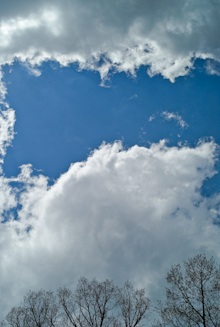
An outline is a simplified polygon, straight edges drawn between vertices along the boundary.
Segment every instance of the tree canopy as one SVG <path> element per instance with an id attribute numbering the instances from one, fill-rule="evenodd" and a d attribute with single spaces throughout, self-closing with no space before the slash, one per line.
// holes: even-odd
<path id="1" fill-rule="evenodd" d="M 135 289 L 131 282 L 127 281 L 121 288 L 115 285 L 112 280 L 107 280 L 100 282 L 95 279 L 91 281 L 84 277 L 79 279 L 75 290 L 65 287 L 58 288 L 57 295 L 51 291 L 40 290 L 36 292 L 30 291 L 26 294 L 20 305 L 11 309 L 1 324 L 1 327 L 144 327 L 151 326 L 149 318 L 149 314 L 152 310 L 150 299 L 146 296 L 145 289 Z M 220 269 L 217 265 L 213 257 L 207 258 L 205 254 L 200 254 L 185 261 L 182 268 L 180 264 L 172 266 L 166 277 L 168 285 L 166 289 L 166 299 L 163 304 L 161 301 L 157 307 L 160 317 L 159 321 L 153 325 L 159 327 L 220 327 Z"/>
<path id="2" fill-rule="evenodd" d="M 5 327 L 68 327 L 72 326 L 77 327 L 132 327 L 141 326 L 142 323 L 146 323 L 150 306 L 150 300 L 145 295 L 145 289 L 136 290 L 131 283 L 126 282 L 122 288 L 116 287 L 113 282 L 107 279 L 103 282 L 99 282 L 95 279 L 90 281 L 82 276 L 79 280 L 75 290 L 64 287 L 58 289 L 57 295 L 50 291 L 41 290 L 37 292 L 32 291 L 28 292 L 20 306 L 12 308 L 1 325 Z"/>
<path id="3" fill-rule="evenodd" d="M 220 268 L 217 266 L 213 257 L 208 260 L 205 254 L 200 254 L 192 258 L 190 258 L 184 262 L 184 273 L 179 264 L 171 267 L 167 277 L 168 286 L 166 290 L 166 302 L 161 307 L 160 313 L 162 320 L 162 326 L 185 327 L 203 326 L 204 327 L 220 327 Z"/>

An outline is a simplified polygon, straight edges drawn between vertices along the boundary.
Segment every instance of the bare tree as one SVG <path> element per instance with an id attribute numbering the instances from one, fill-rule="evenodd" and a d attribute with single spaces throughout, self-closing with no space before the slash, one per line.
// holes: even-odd
<path id="1" fill-rule="evenodd" d="M 214 259 L 207 259 L 205 255 L 200 254 L 184 262 L 185 273 L 182 273 L 180 265 L 172 266 L 170 271 L 167 276 L 167 281 L 170 285 L 166 290 L 167 299 L 165 305 L 161 307 L 160 311 L 162 319 L 162 326 L 187 327 L 195 327 L 193 326 L 202 327 L 220 327 L 220 268 L 216 266 Z"/>
<path id="2" fill-rule="evenodd" d="M 26 316 L 22 307 L 13 307 L 7 315 L 5 319 L 1 324 L 1 327 L 7 326 L 14 327 L 25 327 L 25 324 Z"/>
<path id="3" fill-rule="evenodd" d="M 113 327 L 117 325 L 117 319 L 110 312 L 115 308 L 116 304 L 115 298 L 116 292 L 116 288 L 112 281 L 107 280 L 103 282 L 99 282 L 95 279 L 89 281 L 85 278 L 81 278 L 78 283 L 78 284 L 74 293 L 68 289 L 64 288 L 59 289 L 58 294 L 61 305 L 65 313 L 64 321 L 66 325 L 70 324 L 75 327 L 86 327 L 84 326 L 93 327 Z"/>
<path id="4" fill-rule="evenodd" d="M 22 302 L 21 306 L 12 308 L 10 312 L 7 315 L 4 322 L 3 321 L 2 326 L 19 327 L 54 327 L 58 326 L 59 310 L 58 304 L 55 295 L 52 293 L 54 292 L 41 290 L 36 292 L 31 291 L 24 297 L 24 301 Z"/>
<path id="5" fill-rule="evenodd" d="M 54 292 L 41 290 L 37 292 L 30 292 L 24 297 L 24 301 L 23 305 L 26 318 L 26 327 L 32 327 L 34 326 L 39 327 L 55 327 L 58 319 L 58 306 L 57 302 L 56 297 L 53 293 Z"/>
<path id="6" fill-rule="evenodd" d="M 143 289 L 139 290 L 135 290 L 131 283 L 126 282 L 122 288 L 117 287 L 108 279 L 103 282 L 98 282 L 95 278 L 91 281 L 83 277 L 79 279 L 75 292 L 67 288 L 60 288 L 56 297 L 52 292 L 47 292 L 43 290 L 36 292 L 29 292 L 24 298 L 22 304 L 18 307 L 13 307 L 0 326 L 1 327 L 79 327 L 141 327 L 146 320 L 150 305 L 150 300 L 146 297 Z"/>
<path id="7" fill-rule="evenodd" d="M 79 326 L 77 322 L 77 317 L 75 317 L 76 306 L 75 303 L 74 296 L 73 292 L 69 289 L 65 287 L 58 289 L 58 296 L 60 305 L 62 309 L 62 313 L 61 314 L 63 319 L 62 320 L 64 326 L 72 326 L 77 327 Z"/>
<path id="8" fill-rule="evenodd" d="M 145 295 L 145 289 L 135 290 L 133 286 L 130 282 L 125 282 L 124 287 L 119 290 L 119 296 L 118 303 L 120 310 L 119 316 L 122 326 L 128 327 L 145 326 L 146 320 L 147 319 L 150 307 L 150 300 Z"/>

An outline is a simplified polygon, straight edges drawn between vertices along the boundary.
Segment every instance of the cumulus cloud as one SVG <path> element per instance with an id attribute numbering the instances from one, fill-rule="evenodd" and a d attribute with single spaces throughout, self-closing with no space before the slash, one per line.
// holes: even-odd
<path id="1" fill-rule="evenodd" d="M 188 126 L 188 125 L 182 118 L 178 113 L 176 113 L 164 111 L 161 115 L 164 119 L 169 121 L 172 120 L 176 121 L 179 126 L 183 129 L 183 128 L 187 128 Z M 149 119 L 149 121 L 152 121 L 151 116 Z"/>
<path id="2" fill-rule="evenodd" d="M 201 195 L 201 187 L 205 179 L 210 178 L 215 174 L 214 166 L 217 146 L 213 141 L 199 144 L 194 148 L 184 147 L 167 147 L 164 140 L 157 144 L 152 144 L 150 148 L 136 146 L 125 150 L 120 142 L 112 144 L 104 144 L 90 155 L 86 161 L 73 164 L 50 188 L 47 184 L 47 178 L 41 175 L 33 177 L 30 165 L 22 166 L 20 174 L 16 178 L 2 181 L 11 197 L 10 204 L 5 197 L 4 208 L 17 208 L 15 218 L 8 221 L 0 225 L 0 238 L 1 242 L 0 261 L 1 314 L 5 314 L 11 307 L 19 302 L 24 292 L 30 289 L 49 288 L 55 289 L 59 286 L 72 284 L 82 275 L 92 278 L 113 278 L 117 283 L 129 279 L 139 286 L 146 286 L 150 295 L 155 294 L 164 283 L 165 275 L 171 264 L 180 262 L 194 253 L 205 251 L 218 256 L 219 230 L 213 223 L 219 213 L 219 196 L 207 199 Z M 15 188 L 18 183 L 24 187 Z M 215 204 L 213 211 L 212 200 Z"/>
<path id="3" fill-rule="evenodd" d="M 193 1 L 188 0 L 182 1 L 169 0 L 165 2 L 161 0 L 150 1 L 134 0 L 114 0 L 110 2 L 106 0 L 85 1 L 51 0 L 32 2 L 25 0 L 19 2 L 19 7 L 15 0 L 10 0 L 1 5 L 0 22 L 0 64 L 11 63 L 15 57 L 28 62 L 33 65 L 38 64 L 45 60 L 56 60 L 63 65 L 67 65 L 72 62 L 77 62 L 81 68 L 94 69 L 99 71 L 103 80 L 108 74 L 109 70 L 128 72 L 132 74 L 142 65 L 149 65 L 148 72 L 150 76 L 159 74 L 173 82 L 176 77 L 186 75 L 193 66 L 195 58 L 208 58 L 219 61 L 220 57 L 219 48 L 219 32 L 220 24 L 219 13 L 220 5 L 218 1 L 198 0 Z"/>

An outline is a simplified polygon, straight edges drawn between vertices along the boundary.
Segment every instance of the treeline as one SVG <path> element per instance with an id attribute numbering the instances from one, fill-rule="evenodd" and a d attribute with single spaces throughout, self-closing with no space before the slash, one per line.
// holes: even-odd
<path id="1" fill-rule="evenodd" d="M 12 308 L 1 324 L 2 327 L 92 327 L 138 327 L 151 326 L 150 319 L 150 315 L 153 311 L 158 313 L 159 317 L 158 321 L 153 323 L 157 327 L 161 326 L 184 327 L 220 327 L 220 269 L 216 264 L 213 258 L 207 259 L 206 255 L 198 255 L 184 262 L 184 271 L 179 264 L 172 267 L 167 275 L 166 302 L 158 302 L 157 306 L 152 306 L 150 300 L 146 295 L 144 289 L 135 289 L 131 283 L 127 282 L 120 288 L 114 285 L 113 281 L 107 280 L 103 282 L 99 282 L 95 279 L 90 281 L 84 277 L 80 278 L 74 291 L 66 287 L 58 289 L 56 294 L 50 291 L 41 290 L 36 292 L 31 291 L 26 294 L 20 306 Z"/>
<path id="2" fill-rule="evenodd" d="M 95 279 L 91 281 L 85 278 L 80 278 L 76 287 L 75 291 L 65 287 L 59 289 L 56 295 L 50 291 L 41 290 L 37 292 L 30 291 L 25 297 L 20 306 L 12 308 L 6 317 L 3 326 L 24 327 L 44 327 L 67 326 L 81 327 L 90 326 L 116 327 L 123 326 L 138 326 L 139 322 L 146 320 L 147 314 L 150 308 L 150 300 L 146 297 L 143 289 L 136 291 L 131 283 L 126 282 L 122 288 L 116 287 L 112 281 L 107 280 L 103 282 L 99 282 Z"/>

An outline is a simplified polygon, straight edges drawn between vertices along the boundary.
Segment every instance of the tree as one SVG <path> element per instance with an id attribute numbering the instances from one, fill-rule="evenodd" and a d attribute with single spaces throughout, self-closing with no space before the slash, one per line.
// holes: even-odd
<path id="1" fill-rule="evenodd" d="M 144 289 L 136 290 L 131 283 L 126 282 L 122 288 L 115 286 L 113 281 L 107 280 L 99 282 L 95 279 L 90 281 L 82 276 L 79 280 L 74 291 L 65 287 L 58 289 L 57 297 L 53 292 L 41 290 L 37 292 L 28 292 L 20 306 L 12 308 L 0 326 L 3 327 L 78 327 L 141 327 L 146 319 L 150 305 L 150 301 L 145 295 Z"/>
<path id="2" fill-rule="evenodd" d="M 115 298 L 116 292 L 116 288 L 112 281 L 107 280 L 103 282 L 98 282 L 95 278 L 91 281 L 83 277 L 78 282 L 75 292 L 73 292 L 66 288 L 60 288 L 58 292 L 59 300 L 62 307 L 64 311 L 64 321 L 66 325 L 70 324 L 71 326 L 78 327 L 82 327 L 86 326 L 91 327 L 113 327 L 117 325 L 115 317 L 110 313 L 116 305 Z"/>
<path id="3" fill-rule="evenodd" d="M 59 300 L 64 312 L 63 315 L 63 321 L 65 326 L 82 327 L 140 327 L 142 322 L 146 320 L 150 305 L 150 300 L 145 296 L 145 292 L 143 289 L 139 290 L 135 290 L 131 283 L 126 282 L 122 288 L 119 288 L 114 285 L 112 281 L 107 280 L 103 282 L 99 282 L 95 279 L 89 281 L 85 278 L 81 278 L 74 292 L 66 288 L 60 288 L 58 292 Z"/>
<path id="4" fill-rule="evenodd" d="M 123 288 L 119 290 L 119 295 L 118 304 L 120 308 L 120 312 L 119 315 L 123 326 L 128 327 L 132 327 L 141 326 L 146 320 L 150 307 L 150 300 L 145 295 L 145 290 L 143 289 L 139 290 L 135 290 L 133 286 L 130 282 L 126 282 Z"/>
<path id="5" fill-rule="evenodd" d="M 1 327 L 7 326 L 14 327 L 24 327 L 25 325 L 26 317 L 24 311 L 22 307 L 13 307 L 7 315 L 5 319 L 1 324 Z"/>
<path id="6" fill-rule="evenodd" d="M 202 327 L 220 327 L 220 269 L 216 264 L 213 258 L 207 259 L 205 255 L 200 254 L 192 258 L 190 258 L 184 262 L 185 273 L 182 273 L 180 265 L 172 266 L 170 271 L 167 275 L 167 281 L 169 286 L 166 290 L 166 295 L 167 299 L 164 305 L 160 307 L 160 312 L 162 320 L 162 326 L 185 327 Z"/>
<path id="7" fill-rule="evenodd" d="M 55 295 L 50 291 L 41 290 L 36 292 L 30 291 L 24 298 L 22 304 L 18 307 L 13 307 L 6 317 L 4 323 L 3 321 L 2 326 L 19 327 L 54 327 L 58 326 L 59 310 L 58 304 Z"/>

